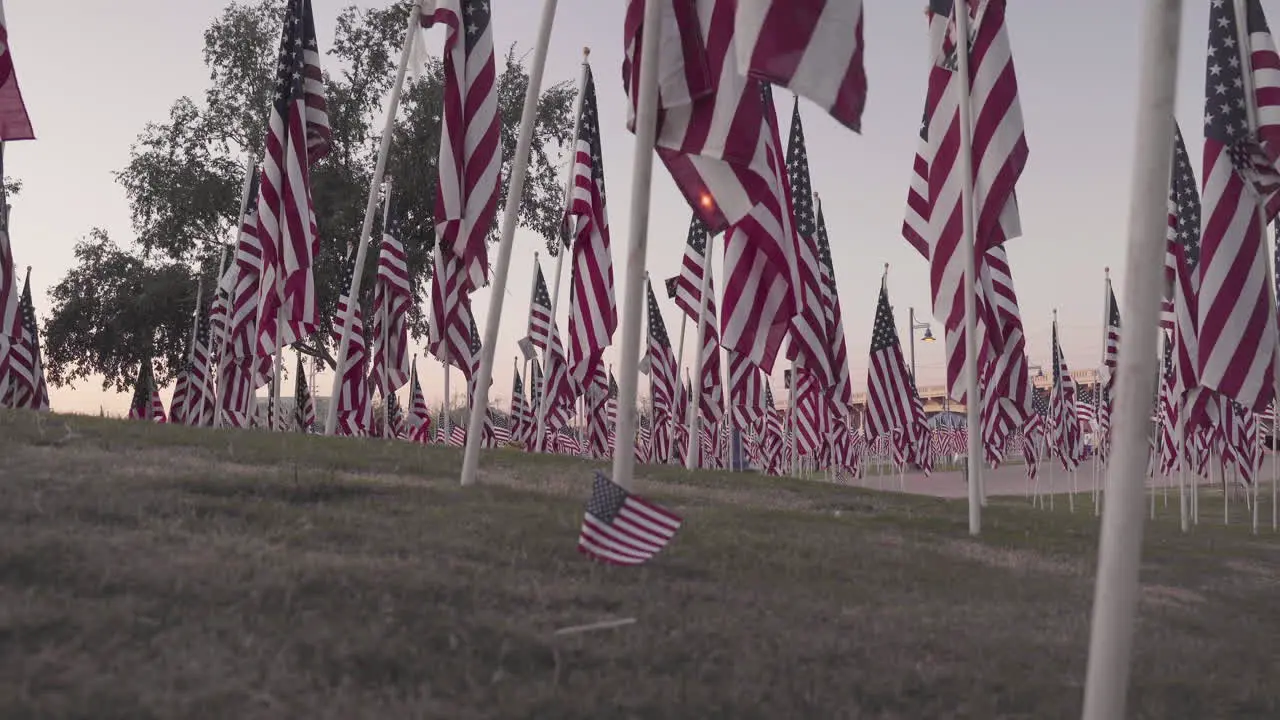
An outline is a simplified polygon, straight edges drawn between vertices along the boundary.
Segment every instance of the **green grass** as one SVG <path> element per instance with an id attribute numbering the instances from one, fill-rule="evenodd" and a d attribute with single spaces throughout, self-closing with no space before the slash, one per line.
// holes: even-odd
<path id="1" fill-rule="evenodd" d="M 593 565 L 575 552 L 576 537 L 594 463 L 500 450 L 482 455 L 481 485 L 460 489 L 458 451 L 403 443 L 193 429 L 70 416 L 0 415 L 0 718 L 546 718 L 1063 718 L 1080 716 L 1098 523 L 1084 494 L 1075 513 L 1032 510 L 1024 499 L 991 499 L 981 540 L 968 540 L 965 503 L 813 482 L 642 466 L 638 473 L 641 492 L 681 512 L 687 523 L 671 546 L 646 567 L 625 569 Z M 1280 701 L 1273 666 L 1280 626 L 1273 608 L 1280 586 L 1280 537 L 1250 534 L 1243 505 L 1233 501 L 1234 525 L 1222 527 L 1220 495 L 1205 494 L 1200 526 L 1182 536 L 1172 507 L 1146 527 L 1142 601 L 1130 698 L 1131 718 L 1279 717 Z M 629 627 L 561 637 L 557 628 L 622 617 L 637 618 Z"/>

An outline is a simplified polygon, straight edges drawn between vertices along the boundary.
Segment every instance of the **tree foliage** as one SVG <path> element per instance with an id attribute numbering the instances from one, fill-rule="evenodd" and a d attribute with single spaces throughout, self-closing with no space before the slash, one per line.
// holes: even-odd
<path id="1" fill-rule="evenodd" d="M 261 157 L 278 47 L 282 5 L 278 0 L 246 0 L 231 3 L 205 32 L 204 59 L 211 81 L 202 98 L 178 97 L 165 120 L 145 125 L 132 147 L 129 162 L 116 175 L 129 200 L 135 238 L 122 246 L 97 229 L 76 246 L 76 265 L 52 291 L 53 308 L 45 333 L 50 381 L 62 386 L 96 373 L 104 376 L 104 387 L 126 388 L 142 358 L 155 355 L 157 379 L 166 384 L 180 368 L 194 310 L 196 278 L 202 275 L 210 288 L 221 251 L 234 238 L 247 163 Z M 349 246 L 359 239 L 369 187 L 385 121 L 384 104 L 393 82 L 411 2 L 400 0 L 385 8 L 346 7 L 336 18 L 334 43 L 322 60 L 327 104 L 335 144 L 329 156 L 312 167 L 312 192 L 322 246 L 315 267 L 321 329 L 301 350 L 333 364 L 333 351 L 326 345 L 339 293 L 346 281 L 341 268 Z M 422 339 L 428 331 L 425 312 L 434 245 L 434 203 L 444 79 L 442 63 L 433 59 L 406 85 L 395 122 L 387 173 L 393 177 L 392 204 L 402 219 L 405 248 L 415 296 L 409 323 L 414 338 Z M 543 90 L 539 104 L 528 178 L 520 206 L 520 226 L 554 238 L 562 208 L 561 159 L 569 140 L 574 88 L 564 81 Z M 498 91 L 504 155 L 500 207 L 504 200 L 528 76 L 515 46 L 498 57 Z M 374 283 L 365 282 L 361 300 L 367 313 Z M 372 247 L 365 273 L 372 273 L 377 254 Z M 498 238 L 496 222 L 489 240 Z"/>

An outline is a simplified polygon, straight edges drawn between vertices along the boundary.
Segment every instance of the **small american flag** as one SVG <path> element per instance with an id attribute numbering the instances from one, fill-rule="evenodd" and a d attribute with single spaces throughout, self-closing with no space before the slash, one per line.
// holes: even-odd
<path id="1" fill-rule="evenodd" d="M 49 409 L 48 389 L 45 377 L 37 323 L 32 298 L 30 279 L 29 267 L 20 300 L 20 336 L 11 345 L 9 351 L 9 387 L 5 392 L 9 397 L 8 406 L 43 411 Z"/>
<path id="2" fill-rule="evenodd" d="M 340 343 L 348 304 L 353 303 L 351 314 L 352 325 L 348 340 L 346 366 L 340 370 L 342 378 L 338 397 L 330 400 L 337 403 L 338 435 L 361 436 L 368 428 L 363 419 L 370 408 L 369 388 L 366 370 L 368 361 L 362 314 L 358 299 L 353 301 L 348 295 L 349 281 L 355 271 L 355 251 L 352 247 L 348 252 L 346 267 L 347 283 L 342 286 L 344 290 L 336 308 L 331 336 L 334 343 Z"/>
<path id="3" fill-rule="evenodd" d="M 288 0 L 277 66 L 276 85 L 268 123 L 258 202 L 258 234 L 262 249 L 262 272 L 257 311 L 258 355 L 270 356 L 280 347 L 311 337 L 318 325 L 313 261 L 320 245 L 310 187 L 310 165 L 328 155 L 332 138 L 327 109 L 311 0 Z"/>
<path id="4" fill-rule="evenodd" d="M 1066 470 L 1073 470 L 1082 459 L 1083 449 L 1081 433 L 1076 404 L 1076 384 L 1071 375 L 1058 341 L 1058 326 L 1055 318 L 1053 325 L 1053 375 L 1054 385 L 1048 412 L 1051 450 L 1058 456 Z"/>
<path id="5" fill-rule="evenodd" d="M 411 364 L 411 394 L 409 416 L 408 420 L 411 433 L 411 439 L 415 442 L 426 444 L 430 443 L 432 424 L 430 415 L 416 370 L 416 356 Z"/>
<path id="6" fill-rule="evenodd" d="M 867 384 L 868 388 L 866 422 L 869 436 L 875 438 L 896 429 L 909 431 L 908 440 L 916 437 L 918 417 L 924 414 L 915 412 L 920 403 L 904 359 L 887 293 L 887 284 L 882 281 L 873 328 Z"/>
<path id="7" fill-rule="evenodd" d="M 1110 382 L 1114 376 L 1114 372 L 1117 366 L 1120 338 L 1120 313 L 1111 282 L 1107 280 L 1107 298 L 1105 338 L 1103 364 L 1107 374 L 1106 381 Z"/>
<path id="8" fill-rule="evenodd" d="M 593 484 L 592 493 L 587 505 L 578 542 L 579 551 L 595 560 L 616 565 L 639 565 L 652 558 L 670 542 L 682 524 L 682 519 L 670 511 L 639 496 L 628 492 L 597 471 Z"/>
<path id="9" fill-rule="evenodd" d="M 0 3 L 0 141 L 30 140 L 35 138 L 15 73 L 7 28 L 2 3 Z"/>
<path id="10" fill-rule="evenodd" d="M 428 28 L 438 24 L 448 27 L 443 54 L 445 81 L 435 207 L 437 247 L 458 261 L 456 291 L 465 297 L 486 282 L 488 268 L 486 240 L 496 212 L 502 157 L 498 107 L 498 90 L 495 66 L 491 8 L 488 0 L 425 0 L 421 7 L 420 25 Z"/>
<path id="11" fill-rule="evenodd" d="M 1237 18 L 1233 2 L 1212 2 L 1209 19 L 1203 160 L 1203 220 L 1198 307 L 1198 364 L 1200 385 L 1261 412 L 1273 397 L 1273 361 L 1277 344 L 1275 312 L 1266 283 L 1266 220 L 1259 212 L 1259 203 L 1266 205 L 1266 218 L 1274 217 L 1280 206 L 1280 177 L 1274 164 L 1280 153 L 1280 74 L 1275 71 L 1280 62 L 1258 0 L 1245 0 L 1247 18 Z M 1246 22 L 1249 48 L 1239 47 L 1238 22 Z M 1258 127 L 1251 129 L 1247 109 L 1251 104 L 1257 111 Z M 1241 66 L 1252 69 L 1246 79 Z M 1252 97 L 1243 89 L 1253 87 Z"/>
<path id="12" fill-rule="evenodd" d="M 175 423 L 180 421 L 192 426 L 205 427 L 212 425 L 214 410 L 214 386 L 210 320 L 209 311 L 202 307 L 197 309 L 195 341 L 192 347 L 187 368 L 187 385 L 183 401 L 180 405 L 176 390 L 175 395 L 171 402 L 171 418 Z"/>

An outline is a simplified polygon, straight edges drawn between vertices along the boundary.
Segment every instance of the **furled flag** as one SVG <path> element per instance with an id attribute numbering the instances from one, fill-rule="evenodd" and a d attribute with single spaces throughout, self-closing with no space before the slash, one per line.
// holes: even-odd
<path id="1" fill-rule="evenodd" d="M 673 353 L 664 321 L 650 281 L 647 285 L 648 299 L 648 337 L 647 354 L 649 362 L 649 370 L 653 419 L 653 452 L 649 460 L 656 462 L 667 462 L 670 458 L 671 445 L 674 439 L 672 423 L 678 410 L 679 379 L 678 374 L 678 362 Z"/>
<path id="2" fill-rule="evenodd" d="M 312 264 L 320 246 L 311 194 L 310 165 L 329 154 L 332 136 L 327 110 L 311 0 L 288 0 L 277 66 L 276 84 L 270 111 L 261 176 L 257 219 L 262 251 L 262 279 L 259 289 L 260 299 L 257 310 L 258 354 L 271 357 L 278 348 L 303 340 L 315 333 L 317 325 L 316 289 Z"/>
<path id="3" fill-rule="evenodd" d="M 175 387 L 171 397 L 170 420 L 175 424 L 187 424 L 186 415 L 186 406 L 189 381 L 190 361 L 189 356 L 178 373 L 175 383 Z"/>
<path id="4" fill-rule="evenodd" d="M 9 385 L 5 392 L 8 397 L 7 405 L 11 407 L 45 411 L 49 409 L 48 389 L 45 377 L 37 322 L 31 293 L 30 268 L 28 268 L 20 302 L 20 336 L 10 346 Z"/>
<path id="5" fill-rule="evenodd" d="M 31 140 L 35 138 L 15 72 L 6 20 L 2 3 L 0 3 L 0 141 Z"/>
<path id="6" fill-rule="evenodd" d="M 836 283 L 831 247 L 821 206 L 815 195 L 816 215 L 816 239 L 823 286 L 824 324 L 832 371 L 832 382 L 828 388 L 828 396 L 836 412 L 843 417 L 851 414 L 853 407 L 849 363 L 842 314 L 842 308 Z"/>
<path id="7" fill-rule="evenodd" d="M 228 336 L 225 357 L 219 359 L 218 379 L 222 420 L 231 427 L 246 428 L 250 426 L 255 390 L 268 382 L 272 374 L 272 357 L 259 352 L 257 323 L 259 304 L 259 287 L 262 283 L 264 250 L 258 220 L 260 173 L 257 168 L 252 168 L 248 194 L 241 215 L 242 220 L 234 257 L 219 283 L 219 290 L 229 297 L 230 311 L 227 317 Z"/>
<path id="8" fill-rule="evenodd" d="M 702 309 L 702 289 L 706 268 L 709 264 L 707 257 L 708 237 L 705 227 L 695 214 L 691 221 L 680 274 L 667 280 L 668 294 L 689 319 L 697 323 Z M 714 286 L 713 281 L 708 279 L 707 313 L 703 346 L 703 367 L 699 393 L 701 417 L 712 423 L 719 422 L 723 415 L 724 396 L 721 378 L 722 372 Z"/>
<path id="9" fill-rule="evenodd" d="M 135 382 L 135 388 L 129 408 L 128 418 L 132 420 L 145 420 L 151 418 L 151 394 L 155 384 L 150 365 L 150 360 L 144 360 L 139 364 L 139 368 Z"/>
<path id="10" fill-rule="evenodd" d="M 180 414 L 180 420 L 188 425 L 199 427 L 207 427 L 212 425 L 214 413 L 214 386 L 211 337 L 210 310 L 201 306 L 197 311 L 196 330 L 187 368 L 187 385 L 184 402 L 180 411 L 176 390 L 171 405 L 171 420 L 178 423 Z"/>
<path id="11" fill-rule="evenodd" d="M 569 335 L 569 372 L 577 384 L 584 385 L 602 364 L 603 350 L 611 344 L 617 321 L 609 227 L 606 209 L 605 184 L 596 96 L 591 69 L 586 66 L 581 113 L 572 169 L 571 190 L 565 221 L 567 228 L 566 239 L 572 239 Z"/>
<path id="12" fill-rule="evenodd" d="M 468 407 L 473 409 L 477 404 L 481 396 L 485 397 L 486 409 L 482 429 L 482 447 L 489 448 L 495 447 L 497 443 L 495 438 L 492 414 L 493 408 L 487 406 L 487 395 L 488 387 L 482 390 L 477 387 L 479 375 L 478 368 L 481 357 L 482 341 L 473 316 L 469 320 L 469 329 L 470 341 L 469 352 L 473 363 L 471 371 L 468 375 L 467 389 Z"/>
<path id="13" fill-rule="evenodd" d="M 1245 0 L 1247 18 L 1237 18 L 1232 2 L 1211 3 L 1206 81 L 1202 235 L 1198 308 L 1198 383 L 1256 411 L 1263 411 L 1273 397 L 1273 365 L 1277 342 L 1275 311 L 1267 285 L 1266 224 L 1280 208 L 1280 176 L 1275 165 L 1280 153 L 1280 62 L 1258 0 Z M 1249 48 L 1240 48 L 1237 22 L 1245 21 Z M 1250 108 L 1256 109 L 1257 127 L 1250 127 Z M 1246 79 L 1241 66 L 1251 68 Z"/>
<path id="14" fill-rule="evenodd" d="M 592 493 L 587 505 L 578 542 L 579 551 L 595 560 L 616 565 L 639 565 L 652 558 L 670 542 L 682 524 L 681 518 L 669 510 L 628 491 L 617 485 L 602 473 L 597 472 L 593 484 Z"/>
<path id="15" fill-rule="evenodd" d="M 1201 413 L 1193 412 L 1198 391 L 1198 325 L 1197 296 L 1200 284 L 1199 267 L 1201 212 L 1198 188 L 1182 136 L 1175 123 L 1175 137 L 1169 195 L 1170 212 L 1168 218 L 1167 253 L 1173 255 L 1174 272 L 1170 291 L 1173 313 L 1175 379 L 1174 392 L 1182 409 L 1180 415 L 1185 423 Z"/>
<path id="16" fill-rule="evenodd" d="M 1170 475 L 1177 469 L 1179 455 L 1177 443 L 1177 428 L 1179 420 L 1179 403 L 1174 394 L 1175 375 L 1173 368 L 1172 340 L 1167 333 L 1163 333 L 1164 348 L 1157 409 L 1159 421 L 1159 431 L 1161 449 L 1160 466 L 1162 474 Z"/>
<path id="17" fill-rule="evenodd" d="M 1083 446 L 1076 402 L 1076 384 L 1071 375 L 1059 344 L 1057 322 L 1056 317 L 1053 324 L 1053 390 L 1051 395 L 1048 415 L 1049 443 L 1052 452 L 1058 456 L 1066 470 L 1074 470 L 1082 458 Z"/>
<path id="18" fill-rule="evenodd" d="M 409 416 L 410 439 L 417 443 L 427 444 L 431 442 L 431 418 L 419 380 L 416 370 L 416 356 L 411 364 L 411 392 Z"/>
<path id="19" fill-rule="evenodd" d="M 1113 381 L 1119 355 L 1120 331 L 1120 313 L 1112 285 L 1108 278 L 1107 284 L 1107 291 L 1106 326 L 1104 330 L 1104 348 L 1103 355 L 1104 381 L 1109 384 Z"/>
<path id="20" fill-rule="evenodd" d="M 463 262 L 446 251 L 437 243 L 434 255 L 434 267 L 430 305 L 428 350 L 443 362 L 457 368 L 467 375 L 472 367 L 470 353 L 469 324 L 471 315 L 470 300 L 465 288 L 466 279 L 462 272 Z"/>
<path id="21" fill-rule="evenodd" d="M 380 395 L 385 399 L 407 383 L 409 378 L 408 327 L 408 314 L 412 299 L 412 295 L 399 214 L 394 212 L 386 219 L 379 255 L 374 296 L 372 338 L 375 348 L 372 366 L 373 379 Z"/>
<path id="22" fill-rule="evenodd" d="M 924 428 L 917 427 L 918 414 L 916 410 L 920 403 L 904 359 L 887 293 L 887 282 L 882 280 L 873 328 L 867 386 L 867 409 L 865 419 L 868 436 L 873 439 L 897 429 L 907 431 L 906 439 L 914 440 Z"/>
<path id="23" fill-rule="evenodd" d="M 363 434 L 363 417 L 371 400 L 368 396 L 366 344 L 361 309 L 357 297 L 351 310 L 352 325 L 348 342 L 345 367 L 340 369 L 342 380 L 338 397 L 330 400 L 337 403 L 337 415 L 338 419 L 337 434 L 352 436 Z M 353 300 L 347 295 L 351 280 L 356 268 L 356 254 L 354 248 L 349 248 L 347 257 L 344 290 L 339 299 L 334 318 L 332 334 L 333 343 L 340 343 L 348 304 Z"/>
<path id="24" fill-rule="evenodd" d="M 297 362 L 295 384 L 295 423 L 298 430 L 303 433 L 309 433 L 316 422 L 316 416 L 314 399 L 304 368 L 301 353 L 297 357 Z"/>
<path id="25" fill-rule="evenodd" d="M 545 372 L 542 376 L 543 383 L 537 386 L 539 401 L 533 407 L 535 418 L 543 418 L 544 438 L 538 438 L 536 429 L 533 439 L 544 441 L 568 421 L 572 411 L 575 397 L 562 342 L 558 330 L 558 326 L 551 314 L 551 299 L 540 266 L 535 263 L 535 277 L 533 299 L 530 308 L 528 322 L 528 334 L 536 347 L 544 350 Z"/>
<path id="26" fill-rule="evenodd" d="M 807 151 L 797 98 L 794 103 L 786 161 L 787 184 L 791 191 L 798 276 L 803 304 L 792 319 L 787 357 L 802 373 L 812 375 L 823 395 L 831 380 L 832 362 L 825 325 L 822 274 L 817 243 L 817 228 L 813 190 L 810 176 Z"/>
<path id="27" fill-rule="evenodd" d="M 468 0 L 423 0 L 419 23 L 428 28 L 438 24 L 448 28 L 442 54 L 445 80 L 435 204 L 437 247 L 461 263 L 452 274 L 457 274 L 457 291 L 464 297 L 487 282 L 488 265 L 486 239 L 496 214 L 502 157 L 498 107 L 498 87 L 495 67 L 491 3 Z"/>
<path id="28" fill-rule="evenodd" d="M 742 353 L 769 374 L 792 319 L 803 301 L 797 276 L 794 238 L 771 97 L 761 82 L 748 76 L 737 61 L 732 39 L 736 0 L 699 0 L 678 3 L 664 16 L 663 27 L 653 29 L 672 41 L 659 42 L 661 57 L 657 59 L 660 113 L 655 148 L 689 203 L 714 234 L 726 230 L 725 289 L 721 323 L 723 346 Z M 624 25 L 623 81 L 633 113 L 637 99 L 643 12 L 641 0 L 630 0 Z"/>
<path id="29" fill-rule="evenodd" d="M 979 357 L 973 360 L 982 364 L 987 348 L 1002 353 L 1020 337 L 1020 319 L 1013 328 L 1013 319 L 997 311 L 1002 302 L 1004 279 L 993 277 L 987 252 L 1021 233 L 1014 188 L 1028 157 L 1010 45 L 1005 25 L 1005 0 L 988 0 L 963 5 L 974 15 L 970 28 L 970 98 L 959 98 L 959 82 L 955 80 L 958 47 L 954 35 L 953 0 L 930 0 L 929 20 L 933 56 L 920 139 L 909 193 L 902 235 L 929 261 L 934 314 L 947 331 L 949 385 L 954 399 L 961 396 L 956 384 L 965 361 L 963 276 L 964 271 L 959 164 L 959 111 L 964 102 L 974 120 L 972 141 L 974 177 L 973 192 L 975 243 L 979 253 L 976 264 L 980 322 Z M 993 374 L 995 391 L 1015 395 L 1016 405 L 1028 406 L 1020 378 L 1012 379 L 1006 392 Z M 1016 367 L 1024 351 L 1013 348 L 1004 362 Z M 1012 296 L 1011 278 L 1006 294 Z"/>

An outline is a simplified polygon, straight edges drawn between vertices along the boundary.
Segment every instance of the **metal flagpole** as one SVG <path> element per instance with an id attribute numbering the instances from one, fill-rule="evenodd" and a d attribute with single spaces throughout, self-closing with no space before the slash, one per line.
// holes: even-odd
<path id="1" fill-rule="evenodd" d="M 958 111 L 960 122 L 959 170 L 961 181 L 962 214 L 963 234 L 961 240 L 961 252 L 964 257 L 965 335 L 966 348 L 965 367 L 966 406 L 968 433 L 968 474 L 969 532 L 976 537 L 981 531 L 982 477 L 980 420 L 980 402 L 977 360 L 978 351 L 976 293 L 976 238 L 974 230 L 972 151 L 972 131 L 970 111 L 969 36 L 968 3 L 953 5 L 956 28 L 957 59 Z"/>
<path id="2" fill-rule="evenodd" d="M 410 56 L 417 37 L 421 13 L 421 0 L 417 0 L 411 9 L 407 20 L 406 31 L 396 76 L 388 102 L 384 129 L 373 175 L 370 182 L 360 240 L 357 246 L 354 270 L 350 283 L 337 352 L 337 360 L 325 427 L 325 435 L 334 435 L 337 422 L 337 399 L 341 390 L 353 322 L 354 310 L 359 301 L 359 291 L 380 188 L 382 184 L 394 130 L 398 107 Z M 501 287 L 494 295 L 501 298 Z"/>
<path id="3" fill-rule="evenodd" d="M 389 421 L 388 394 L 389 379 L 387 366 L 390 359 L 389 354 L 388 339 L 390 319 L 389 314 L 389 293 L 384 290 L 381 309 L 381 353 L 383 361 L 381 369 L 382 413 L 382 435 L 385 439 L 391 436 Z M 384 199 L 382 225 L 382 230 L 384 237 L 387 231 L 393 180 L 391 176 L 387 175 L 384 182 Z"/>
<path id="4" fill-rule="evenodd" d="M 711 255 L 712 243 L 709 237 L 704 250 L 702 283 L 700 291 L 700 307 L 696 332 L 695 357 L 693 367 L 693 377 L 699 381 L 691 384 L 692 394 L 687 422 L 690 434 L 689 449 L 686 460 L 686 469 L 693 470 L 699 467 L 701 421 L 700 408 L 702 393 L 702 375 L 704 367 L 704 352 L 710 321 L 707 317 L 712 283 Z"/>
<path id="5" fill-rule="evenodd" d="M 543 9 L 533 55 L 529 68 L 529 82 L 526 92 L 515 154 L 512 160 L 512 171 L 504 213 L 501 238 L 492 281 L 492 291 L 481 351 L 481 359 L 476 377 L 477 399 L 471 409 L 461 477 L 461 485 L 470 485 L 475 481 L 484 422 L 488 407 L 488 395 L 491 383 L 496 347 L 518 213 L 527 174 L 529 154 L 548 47 L 558 0 L 544 0 Z"/>
<path id="6" fill-rule="evenodd" d="M 612 478 L 614 483 L 629 491 L 633 484 L 636 420 L 635 409 L 637 398 L 641 324 L 641 312 L 644 306 L 644 272 L 647 249 L 650 196 L 658 103 L 657 79 L 659 40 L 663 4 L 661 0 L 645 0 L 644 27 L 651 31 L 643 32 L 635 129 L 635 154 L 630 212 L 630 223 L 620 333 L 620 347 L 619 402 L 628 408 L 618 418 L 618 446 L 614 454 Z"/>
<path id="7" fill-rule="evenodd" d="M 237 244 L 243 225 L 243 215 L 248 202 L 254 174 L 257 170 L 257 166 L 253 161 L 251 156 L 246 156 L 247 169 L 242 188 L 241 199 L 237 211 L 240 216 L 236 218 L 235 231 L 235 237 Z M 222 332 L 219 341 L 218 366 L 222 363 L 228 348 L 231 329 L 232 309 L 231 305 L 234 299 L 228 294 L 228 304 Z M 221 404 L 223 385 L 220 378 L 215 382 L 213 427 L 218 428 L 221 424 L 222 413 Z M 220 283 L 225 270 L 221 268 L 222 262 L 220 259 L 220 271 L 218 282 Z M 236 262 L 234 255 L 230 258 L 232 263 Z M 218 367 L 214 367 L 214 374 L 218 373 Z M 223 257 L 227 254 L 224 247 Z"/>
<path id="8" fill-rule="evenodd" d="M 1157 370 L 1156 347 L 1167 227 L 1167 197 L 1174 130 L 1175 89 L 1182 0 L 1162 0 L 1148 3 L 1141 26 L 1143 35 L 1131 201 L 1129 246 L 1126 263 L 1125 306 L 1129 311 L 1126 337 L 1120 351 L 1113 431 L 1114 453 L 1107 470 L 1106 496 L 1108 501 L 1103 514 L 1083 712 L 1083 720 L 1107 720 L 1124 717 L 1139 586 L 1138 582 L 1143 526 L 1142 487 L 1132 480 L 1145 474 L 1148 428 L 1152 402 L 1151 383 Z"/>

